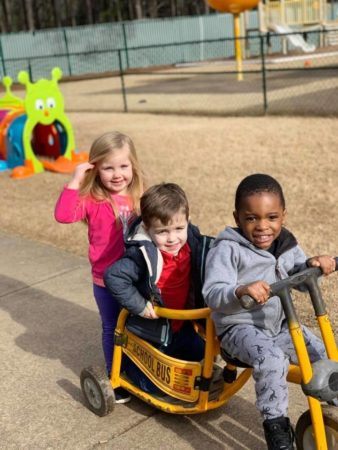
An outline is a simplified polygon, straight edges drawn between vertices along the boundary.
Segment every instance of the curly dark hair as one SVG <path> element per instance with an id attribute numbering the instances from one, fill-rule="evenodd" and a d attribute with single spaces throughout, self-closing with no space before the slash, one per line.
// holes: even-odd
<path id="1" fill-rule="evenodd" d="M 237 210 L 240 208 L 241 202 L 243 199 L 254 194 L 264 192 L 273 193 L 279 196 L 283 209 L 285 209 L 285 200 L 282 188 L 278 181 L 269 175 L 257 173 L 248 176 L 241 181 L 237 188 L 235 196 L 235 209 Z"/>

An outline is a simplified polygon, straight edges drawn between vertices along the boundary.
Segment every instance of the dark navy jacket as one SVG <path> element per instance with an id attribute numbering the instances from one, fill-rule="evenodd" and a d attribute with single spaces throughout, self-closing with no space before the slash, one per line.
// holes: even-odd
<path id="1" fill-rule="evenodd" d="M 165 306 L 156 284 L 160 277 L 163 263 L 162 256 L 160 252 L 150 238 L 143 227 L 143 223 L 138 223 L 131 235 L 126 242 L 126 251 L 123 257 L 107 269 L 104 276 L 105 285 L 113 296 L 123 308 L 134 314 L 138 314 L 142 312 L 149 300 L 159 304 Z M 212 242 L 213 238 L 201 235 L 197 227 L 189 223 L 188 228 L 188 244 L 191 250 L 191 277 L 189 295 L 187 305 L 188 309 L 206 307 L 202 295 L 202 289 L 204 278 L 205 262 L 207 253 Z"/>

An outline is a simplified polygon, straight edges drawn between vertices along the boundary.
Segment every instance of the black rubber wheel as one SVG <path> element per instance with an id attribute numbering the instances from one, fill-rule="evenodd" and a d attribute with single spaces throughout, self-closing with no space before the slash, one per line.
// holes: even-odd
<path id="1" fill-rule="evenodd" d="M 83 369 L 80 376 L 81 388 L 85 399 L 86 405 L 92 412 L 101 417 L 108 415 L 113 411 L 115 404 L 115 396 L 109 380 L 103 368 L 99 367 L 89 367 L 84 369 Z"/>
<path id="2" fill-rule="evenodd" d="M 297 450 L 315 450 L 317 449 L 314 438 L 311 418 L 309 409 L 301 415 L 297 423 L 295 432 L 296 430 Z M 338 407 L 323 406 L 323 416 L 326 434 L 328 450 L 338 450 Z"/>

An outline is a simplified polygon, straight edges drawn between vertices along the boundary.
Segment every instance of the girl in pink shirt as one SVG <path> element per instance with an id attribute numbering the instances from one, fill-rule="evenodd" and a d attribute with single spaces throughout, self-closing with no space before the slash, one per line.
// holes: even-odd
<path id="1" fill-rule="evenodd" d="M 130 221 L 139 211 L 139 200 L 143 190 L 143 176 L 132 140 L 124 134 L 115 131 L 106 133 L 94 141 L 89 154 L 89 162 L 84 163 L 77 166 L 69 183 L 64 188 L 60 195 L 55 208 L 55 219 L 61 223 L 73 223 L 78 221 L 85 220 L 88 226 L 89 258 L 92 268 L 94 296 L 99 310 L 102 322 L 102 342 L 108 376 L 111 371 L 114 343 L 114 333 L 120 308 L 118 304 L 112 297 L 104 285 L 103 276 L 105 270 L 122 256 L 124 252 L 124 234 Z M 123 389 L 117 389 L 115 393 L 117 402 L 122 403 L 131 399 Z"/>

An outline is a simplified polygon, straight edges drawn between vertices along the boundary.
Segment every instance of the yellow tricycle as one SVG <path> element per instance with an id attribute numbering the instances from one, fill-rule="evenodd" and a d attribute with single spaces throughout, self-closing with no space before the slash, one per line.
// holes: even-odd
<path id="1" fill-rule="evenodd" d="M 128 313 L 125 309 L 120 313 L 115 333 L 115 344 L 111 378 L 107 377 L 103 368 L 97 367 L 89 367 L 81 370 L 81 386 L 87 407 L 98 416 L 105 416 L 113 411 L 115 403 L 114 389 L 121 387 L 147 403 L 165 412 L 176 414 L 195 414 L 218 408 L 227 403 L 232 396 L 236 394 L 251 377 L 252 369 L 227 355 L 220 348 L 209 308 L 186 310 L 177 310 L 155 307 L 158 316 L 170 319 L 195 321 L 196 324 L 203 322 L 202 333 L 205 340 L 205 354 L 203 360 L 194 362 L 177 359 L 164 354 L 152 345 L 127 329 L 126 324 Z M 333 332 L 318 283 L 322 271 L 318 268 L 310 268 L 271 285 L 271 296 L 278 295 L 281 300 L 300 365 L 290 365 L 287 380 L 300 385 L 308 400 L 309 409 L 300 416 L 296 426 L 296 438 L 298 450 L 338 450 L 338 408 L 326 405 L 322 407 L 321 402 L 329 402 L 338 396 L 338 351 Z M 291 289 L 300 285 L 306 285 L 313 306 L 328 358 L 311 364 L 300 325 L 294 308 Z M 161 393 L 152 394 L 145 392 L 131 382 L 121 369 L 123 355 L 127 356 L 159 389 Z M 244 295 L 241 300 L 243 308 L 250 308 L 254 300 Z M 219 355 L 224 359 L 225 366 L 216 363 Z"/>

